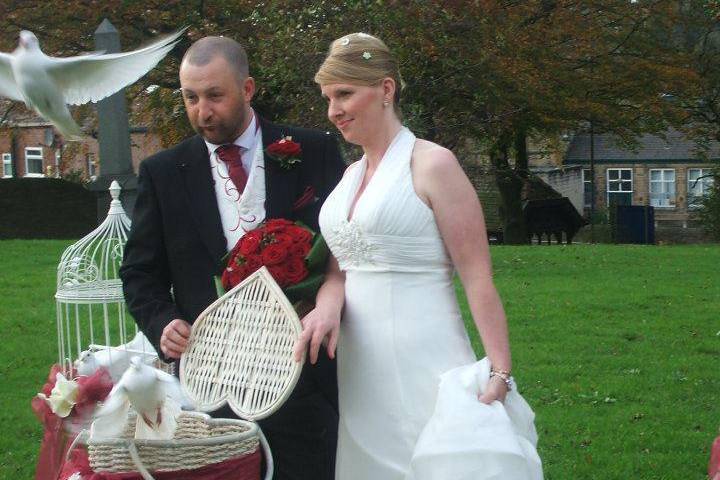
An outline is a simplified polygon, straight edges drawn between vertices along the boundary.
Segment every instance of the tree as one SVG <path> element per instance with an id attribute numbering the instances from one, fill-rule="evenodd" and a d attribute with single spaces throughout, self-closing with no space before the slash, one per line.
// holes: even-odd
<path id="1" fill-rule="evenodd" d="M 480 139 L 495 168 L 505 225 L 504 238 L 509 243 L 526 243 L 520 193 L 528 174 L 527 138 L 552 136 L 564 131 L 575 130 L 590 122 L 629 141 L 642 132 L 663 130 L 668 123 L 679 123 L 681 110 L 664 100 L 661 94 L 685 84 L 693 75 L 673 53 L 649 41 L 653 33 L 651 20 L 663 19 L 674 13 L 669 2 L 620 2 L 530 1 L 526 2 L 480 1 L 476 2 L 451 2 L 441 11 L 429 9 L 412 32 L 402 31 L 402 38 L 420 39 L 437 51 L 454 53 L 431 65 L 423 65 L 424 72 L 417 72 L 416 95 L 410 101 L 419 113 L 433 112 L 424 118 L 427 131 L 435 133 L 448 144 L 457 143 L 457 134 Z M 429 24 L 445 25 L 441 35 L 428 28 Z M 423 43 L 410 46 L 413 52 L 423 52 Z"/>
<path id="2" fill-rule="evenodd" d="M 680 109 L 663 99 L 661 93 L 682 88 L 694 75 L 670 49 L 661 49 L 651 41 L 654 21 L 661 22 L 675 14 L 670 2 L 662 1 L 637 3 L 609 1 L 586 2 L 537 0 L 527 1 L 445 1 L 442 7 L 426 2 L 346 2 L 341 6 L 317 2 L 310 8 L 302 2 L 265 2 L 261 11 L 254 12 L 258 28 L 268 27 L 272 36 L 260 38 L 264 59 L 265 78 L 279 79 L 278 87 L 287 84 L 299 70 L 304 81 L 291 91 L 292 105 L 283 102 L 285 116 L 314 120 L 322 125 L 321 110 L 311 78 L 322 58 L 323 47 L 343 33 L 361 31 L 379 34 L 399 57 L 406 84 L 403 107 L 407 120 L 419 134 L 454 148 L 470 137 L 491 158 L 501 196 L 506 242 L 526 243 L 520 193 L 528 172 L 527 138 L 544 137 L 575 129 L 590 121 L 629 140 L 645 131 L 662 131 L 668 123 L 680 122 Z M 289 26 L 288 18 L 297 19 L 297 27 Z M 287 76 L 287 61 L 291 62 L 293 71 Z"/>
<path id="3" fill-rule="evenodd" d="M 715 0 L 694 1 L 678 1 L 678 11 L 682 12 L 677 21 L 674 32 L 675 45 L 686 53 L 696 75 L 693 87 L 672 92 L 673 97 L 687 112 L 687 121 L 684 129 L 692 137 L 707 151 L 711 140 L 720 141 L 720 2 Z M 710 159 L 715 161 L 715 166 L 709 175 L 715 179 L 709 195 L 703 199 L 699 215 L 704 227 L 713 238 L 720 240 L 720 178 L 717 174 L 720 170 L 720 158 Z"/>
<path id="4" fill-rule="evenodd" d="M 649 40 L 678 13 L 669 0 L 618 1 L 614 0 L 448 0 L 442 3 L 413 0 L 349 0 L 344 2 L 299 0 L 163 2 L 156 0 L 95 1 L 57 0 L 57 16 L 43 18 L 30 1 L 10 1 L 5 16 L 0 12 L 0 47 L 13 45 L 12 30 L 32 27 L 49 53 L 67 54 L 90 49 L 92 31 L 105 15 L 120 29 L 124 44 L 130 47 L 152 35 L 189 25 L 189 40 L 208 34 L 227 34 L 246 43 L 258 85 L 255 107 L 261 114 L 283 121 L 328 128 L 324 104 L 312 79 L 331 41 L 349 32 L 364 31 L 381 37 L 398 57 L 406 84 L 402 105 L 406 122 L 421 136 L 460 150 L 467 142 L 490 157 L 501 198 L 506 242 L 526 243 L 520 193 L 528 174 L 528 138 L 544 138 L 580 128 L 589 121 L 628 140 L 645 131 L 661 131 L 667 123 L 678 122 L 678 105 L 664 100 L 661 93 L 681 90 L 695 77 L 679 56 Z M 142 100 L 153 126 L 163 132 L 168 142 L 188 133 L 177 84 L 177 63 L 184 49 L 179 47 L 166 62 L 131 89 L 132 98 Z M 161 86 L 148 94 L 145 88 L 152 83 Z"/>

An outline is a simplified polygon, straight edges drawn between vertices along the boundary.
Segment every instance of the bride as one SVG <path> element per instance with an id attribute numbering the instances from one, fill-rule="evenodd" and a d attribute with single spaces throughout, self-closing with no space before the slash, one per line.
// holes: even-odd
<path id="1" fill-rule="evenodd" d="M 458 271 L 491 368 L 481 393 L 473 391 L 474 405 L 502 403 L 513 386 L 507 326 L 503 307 L 492 280 L 491 261 L 482 210 L 475 191 L 452 152 L 436 144 L 416 138 L 399 120 L 400 78 L 397 62 L 381 39 L 357 32 L 337 39 L 315 77 L 328 104 L 328 116 L 346 140 L 363 148 L 363 158 L 350 166 L 321 209 L 319 226 L 333 254 L 326 279 L 318 294 L 316 308 L 303 319 L 303 332 L 294 352 L 298 359 L 309 345 L 310 362 L 316 362 L 320 345 L 327 341 L 327 353 L 333 358 L 337 347 L 340 419 L 336 474 L 337 480 L 402 479 L 411 476 L 411 464 L 422 431 L 434 413 L 442 373 L 476 362 L 456 300 L 452 275 Z"/>

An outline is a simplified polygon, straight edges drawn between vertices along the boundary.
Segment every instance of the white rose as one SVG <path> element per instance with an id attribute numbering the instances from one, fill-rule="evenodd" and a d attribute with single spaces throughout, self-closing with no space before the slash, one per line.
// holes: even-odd
<path id="1" fill-rule="evenodd" d="M 62 418 L 64 418 L 68 416 L 76 402 L 78 393 L 78 385 L 76 381 L 66 379 L 62 373 L 56 373 L 56 383 L 51 392 L 50 397 L 38 392 L 38 396 L 46 401 L 50 407 L 53 413 Z"/>

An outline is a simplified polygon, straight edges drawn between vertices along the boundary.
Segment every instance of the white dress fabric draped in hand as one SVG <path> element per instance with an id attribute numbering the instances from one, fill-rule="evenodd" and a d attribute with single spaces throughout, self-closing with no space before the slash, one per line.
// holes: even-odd
<path id="1" fill-rule="evenodd" d="M 415 136 L 404 127 L 395 137 L 361 196 L 357 201 L 351 219 L 350 209 L 367 168 L 365 157 L 350 167 L 341 181 L 325 202 L 320 213 L 320 228 L 346 277 L 345 304 L 338 347 L 338 373 L 340 415 L 336 480 L 401 480 L 413 475 L 424 479 L 418 471 L 411 473 L 411 461 L 419 436 L 433 414 L 442 374 L 458 367 L 475 363 L 476 359 L 468 338 L 455 296 L 452 264 L 439 232 L 432 210 L 418 197 L 413 187 L 410 165 Z M 475 476 L 475 480 L 494 477 Z M 512 480 L 521 477 L 503 477 Z"/>
<path id="2" fill-rule="evenodd" d="M 541 461 L 536 451 L 537 435 L 534 424 L 534 414 L 524 399 L 514 389 L 508 393 L 503 404 L 494 401 L 490 406 L 477 401 L 478 392 L 484 392 L 490 377 L 490 361 L 486 357 L 475 364 L 456 368 L 442 375 L 434 413 L 420 435 L 412 456 L 410 473 L 406 478 L 412 480 L 543 480 Z"/>

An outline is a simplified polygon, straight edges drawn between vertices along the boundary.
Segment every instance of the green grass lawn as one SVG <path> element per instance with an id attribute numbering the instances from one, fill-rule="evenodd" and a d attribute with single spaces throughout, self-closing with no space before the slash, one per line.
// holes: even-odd
<path id="1" fill-rule="evenodd" d="M 720 428 L 720 253 L 719 245 L 658 247 L 636 246 L 573 246 L 493 247 L 492 252 L 496 282 L 508 313 L 515 375 L 521 391 L 536 412 L 540 451 L 547 479 L 705 479 L 710 444 Z M 42 432 L 30 409 L 30 399 L 42 386 L 50 364 L 56 360 L 55 305 L 55 267 L 68 241 L 0 241 L 0 420 L 6 433 L 0 437 L 0 478 L 31 479 Z M 472 327 L 474 345 L 481 356 L 481 348 Z"/>

